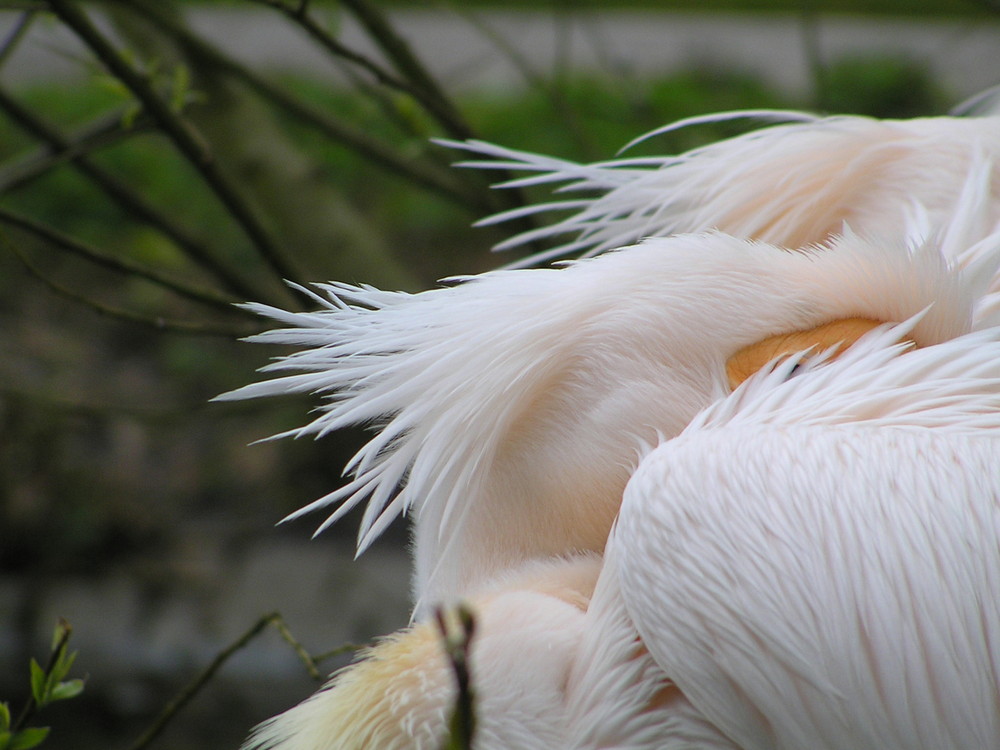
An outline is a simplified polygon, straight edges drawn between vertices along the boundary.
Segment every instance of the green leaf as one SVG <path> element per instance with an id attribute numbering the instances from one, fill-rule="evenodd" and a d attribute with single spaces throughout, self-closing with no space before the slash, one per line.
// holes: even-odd
<path id="1" fill-rule="evenodd" d="M 59 618 L 54 629 L 50 647 L 50 651 L 54 651 L 59 647 L 61 651 L 65 651 L 66 643 L 72 630 L 70 624 L 63 618 Z"/>
<path id="2" fill-rule="evenodd" d="M 46 675 L 43 669 L 33 657 L 30 662 L 31 680 L 31 686 L 33 698 L 38 706 L 43 706 L 46 702 Z"/>
<path id="3" fill-rule="evenodd" d="M 51 701 L 56 701 L 74 698 L 82 693 L 84 689 L 84 681 L 81 679 L 74 679 L 65 682 L 61 682 L 53 688 L 50 697 Z"/>
<path id="4" fill-rule="evenodd" d="M 0 750 L 8 750 L 11 739 L 13 735 L 10 731 L 4 730 L 0 732 Z"/>
<path id="5" fill-rule="evenodd" d="M 48 681 L 50 689 L 63 680 L 75 661 L 78 652 L 73 652 L 67 655 L 64 648 L 50 671 Z"/>
<path id="6" fill-rule="evenodd" d="M 15 734 L 9 744 L 7 750 L 29 750 L 37 746 L 43 742 L 51 729 L 47 727 L 31 728 L 20 731 Z"/>
<path id="7" fill-rule="evenodd" d="M 4 702 L 0 702 L 0 736 L 10 728 L 11 718 L 10 712 L 8 704 Z"/>

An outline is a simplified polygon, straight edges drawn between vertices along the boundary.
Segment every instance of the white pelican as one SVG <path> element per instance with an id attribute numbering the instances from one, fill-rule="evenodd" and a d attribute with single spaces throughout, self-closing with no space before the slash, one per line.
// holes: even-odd
<path id="1" fill-rule="evenodd" d="M 603 549 L 640 445 L 678 434 L 698 411 L 724 395 L 747 373 L 781 353 L 853 340 L 877 323 L 902 321 L 931 306 L 909 335 L 922 347 L 969 332 L 995 268 L 995 253 L 964 269 L 949 265 L 932 239 L 912 247 L 903 239 L 868 240 L 849 233 L 820 247 L 795 251 L 712 233 L 660 238 L 558 269 L 525 269 L 488 273 L 455 286 L 411 295 L 334 284 L 320 286 L 322 311 L 294 314 L 256 305 L 253 309 L 296 327 L 263 332 L 258 341 L 312 346 L 266 367 L 266 371 L 298 373 L 248 386 L 232 398 L 302 391 L 330 394 L 318 418 L 293 434 L 323 434 L 348 424 L 389 419 L 352 462 L 355 480 L 299 512 L 344 500 L 327 524 L 365 498 L 369 499 L 360 540 L 361 549 L 404 509 L 415 511 L 415 592 L 418 602 L 431 604 L 467 595 L 495 574 L 529 560 Z"/>
<path id="2" fill-rule="evenodd" d="M 1000 746 L 1000 643 L 1000 469 L 1000 329 L 995 327 L 905 353 L 898 330 L 881 326 L 833 362 L 801 363 L 794 359 L 759 373 L 704 411 L 678 436 L 647 452 L 630 479 L 605 563 L 593 556 L 530 562 L 479 588 L 472 598 L 481 624 L 472 655 L 478 718 L 476 750 L 625 750 L 799 750 L 821 748 L 844 750 L 973 750 Z M 434 629 L 425 622 L 392 637 L 310 699 L 260 727 L 252 746 L 280 750 L 438 750 L 446 733 L 455 690 Z"/>
<path id="3" fill-rule="evenodd" d="M 253 306 L 290 327 L 260 335 L 259 340 L 312 347 L 266 368 L 296 373 L 239 390 L 234 398 L 307 390 L 328 394 L 323 414 L 294 434 L 322 434 L 350 423 L 382 421 L 381 430 L 352 462 L 353 482 L 301 511 L 343 501 L 328 523 L 368 498 L 359 544 L 361 549 L 403 510 L 414 510 L 418 617 L 433 603 L 469 597 L 484 623 L 473 649 L 483 723 L 476 748 L 626 748 L 973 747 L 964 736 L 997 739 L 988 722 L 961 722 L 949 695 L 973 697 L 973 712 L 998 691 L 989 636 L 1000 631 L 995 611 L 981 605 L 998 564 L 988 531 L 973 538 L 961 524 L 943 524 L 945 559 L 919 594 L 884 608 L 875 595 L 912 582 L 902 572 L 929 549 L 896 531 L 897 517 L 882 513 L 851 527 L 834 513 L 844 495 L 862 503 L 868 487 L 880 502 L 917 513 L 917 524 L 939 523 L 932 490 L 906 479 L 918 468 L 956 499 L 953 510 L 988 519 L 999 498 L 988 459 L 998 459 L 997 255 L 993 162 L 988 149 L 973 146 L 955 159 L 949 206 L 901 197 L 891 220 L 855 233 L 841 224 L 826 224 L 815 246 L 794 249 L 714 232 L 659 238 L 558 269 L 500 271 L 413 296 L 339 284 L 319 285 L 319 313 L 293 313 Z M 426 624 L 417 624 L 338 677 L 333 686 L 263 727 L 254 742 L 269 749 L 437 747 L 453 690 Z M 860 552 L 846 591 L 822 584 L 822 567 L 788 567 L 784 547 L 813 545 L 802 519 L 818 517 L 848 552 Z M 784 384 L 792 364 L 753 375 L 776 356 L 855 343 L 861 352 L 814 368 Z M 774 472 L 774 484 L 753 485 L 762 495 L 743 499 L 757 512 L 741 546 L 738 484 L 752 437 L 771 449 L 745 464 L 754 476 Z M 927 626 L 950 640 L 968 636 L 978 615 L 980 640 L 936 652 L 925 633 L 909 651 L 893 650 L 889 629 Z M 720 546 L 701 536 L 696 505 L 716 492 Z M 905 733 L 922 699 L 932 703 L 942 723 L 937 734 Z M 750 582 L 787 584 L 753 610 L 755 588 L 724 571 L 745 564 Z M 691 445 L 736 449 L 675 471 Z M 601 552 L 621 505 L 622 519 L 590 604 Z M 840 411 L 814 422 L 797 404 L 824 405 L 828 398 Z M 971 683 L 949 694 L 958 666 L 980 670 Z M 949 605 L 943 625 L 925 611 L 935 595 Z M 813 444 L 827 447 L 836 459 L 824 476 Z M 879 180 L 852 195 L 860 203 L 886 186 Z M 781 700 L 797 694 L 796 715 L 781 716 Z M 869 552 L 872 538 L 891 542 L 883 558 Z M 890 345 L 902 335 L 919 349 L 904 354 Z M 966 587 L 945 596 L 946 585 L 960 579 Z M 957 407 L 952 427 L 940 406 Z M 907 327 L 886 332 L 882 324 L 904 321 Z M 758 619 L 743 621 L 740 606 Z"/>
<path id="4" fill-rule="evenodd" d="M 674 156 L 625 158 L 588 165 L 474 141 L 442 143 L 492 158 L 463 165 L 537 173 L 501 186 L 563 185 L 558 192 L 578 196 L 501 213 L 479 222 L 488 225 L 521 216 L 552 211 L 571 212 L 567 217 L 500 243 L 499 250 L 533 241 L 571 235 L 570 241 L 514 264 L 519 265 L 570 255 L 592 255 L 649 237 L 717 229 L 736 236 L 763 240 L 786 247 L 800 247 L 823 241 L 840 232 L 845 223 L 860 234 L 898 236 L 918 204 L 933 225 L 947 224 L 971 169 L 988 163 L 988 187 L 967 195 L 967 199 L 988 201 L 991 205 L 979 214 L 977 226 L 963 225 L 963 230 L 985 236 L 1000 218 L 1000 116 L 923 118 L 908 120 L 879 120 L 858 116 L 821 117 L 799 112 L 761 110 L 715 114 L 683 120 L 649 133 L 642 138 L 701 124 L 737 119 L 783 122 Z"/>
<path id="5" fill-rule="evenodd" d="M 785 382 L 788 366 L 748 383 L 749 387 L 703 412 L 678 438 L 664 443 L 645 459 L 629 482 L 610 550 L 626 609 L 658 665 L 714 726 L 744 750 L 815 748 L 844 750 L 1000 747 L 1000 400 L 1000 332 L 995 328 L 897 357 L 876 341 L 861 342 L 837 361 Z"/>

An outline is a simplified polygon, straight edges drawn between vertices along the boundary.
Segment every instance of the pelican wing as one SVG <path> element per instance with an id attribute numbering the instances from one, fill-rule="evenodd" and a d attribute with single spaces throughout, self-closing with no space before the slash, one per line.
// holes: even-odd
<path id="1" fill-rule="evenodd" d="M 627 487 L 611 551 L 620 556 L 619 578 L 625 607 L 653 658 L 698 710 L 743 748 L 927 749 L 1000 747 L 1000 432 L 1000 337 L 995 329 L 899 356 L 875 337 L 840 360 L 790 378 L 792 364 L 752 380 L 646 457 Z"/>
<path id="2" fill-rule="evenodd" d="M 605 557 L 596 589 L 587 610 L 582 636 L 566 688 L 567 721 L 568 735 L 565 748 L 578 750 L 741 750 L 714 725 L 681 693 L 658 665 L 640 639 L 633 623 L 625 612 L 619 581 L 618 557 L 610 550 Z"/>

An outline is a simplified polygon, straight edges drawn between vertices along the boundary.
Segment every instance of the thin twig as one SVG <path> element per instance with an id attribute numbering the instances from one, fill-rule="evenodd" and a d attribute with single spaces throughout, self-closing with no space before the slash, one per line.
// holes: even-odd
<path id="1" fill-rule="evenodd" d="M 151 423 L 169 423 L 184 420 L 185 424 L 189 425 L 193 413 L 211 408 L 210 401 L 201 400 L 180 404 L 175 406 L 159 408 L 146 405 L 126 405 L 116 401 L 101 402 L 97 401 L 85 402 L 35 390 L 0 384 L 0 394 L 3 398 L 28 403 L 34 408 L 42 409 L 64 415 L 70 414 L 106 418 L 110 415 L 128 417 Z"/>
<path id="2" fill-rule="evenodd" d="M 280 613 L 272 612 L 263 616 L 239 638 L 220 652 L 206 668 L 170 701 L 150 727 L 130 746 L 129 750 L 141 750 L 149 745 L 175 717 L 215 675 L 228 659 L 245 646 L 269 626 L 275 627 L 286 641 L 291 644 L 302 660 L 310 674 L 316 679 L 321 679 L 315 664 L 316 659 L 310 656 L 288 630 L 286 623 Z"/>
<path id="3" fill-rule="evenodd" d="M 261 618 L 239 638 L 218 654 L 208 666 L 198 676 L 182 689 L 178 695 L 170 701 L 150 727 L 131 745 L 130 750 L 140 750 L 148 746 L 163 730 L 180 710 L 184 708 L 211 679 L 230 657 L 243 648 L 274 621 L 275 617 L 281 617 L 275 613 L 269 613 Z"/>
<path id="4" fill-rule="evenodd" d="M 49 0 L 50 6 L 59 17 L 88 47 L 109 71 L 127 86 L 184 156 L 188 159 L 240 226 L 264 259 L 279 277 L 289 281 L 300 278 L 267 230 L 228 176 L 222 171 L 201 135 L 190 122 L 179 115 L 156 92 L 149 78 L 134 67 L 110 44 L 73 0 Z"/>
<path id="5" fill-rule="evenodd" d="M 52 648 L 43 671 L 46 677 L 50 676 L 58 661 L 61 653 L 65 648 L 72 633 L 72 627 L 68 621 L 63 618 L 59 618 L 58 622 L 59 636 Z M 11 727 L 11 731 L 16 734 L 21 729 L 34 717 L 38 710 L 38 706 L 35 700 L 34 691 L 32 691 L 20 714 Z"/>
<path id="6" fill-rule="evenodd" d="M 231 312 L 235 311 L 232 299 L 215 291 L 196 287 L 165 275 L 160 272 L 126 258 L 111 256 L 79 240 L 68 236 L 32 219 L 20 215 L 0 207 L 0 221 L 35 235 L 58 249 L 71 253 L 110 270 L 129 276 L 141 278 L 188 299 Z"/>
<path id="7" fill-rule="evenodd" d="M 272 8 L 286 15 L 321 46 L 335 57 L 345 60 L 367 71 L 381 84 L 419 99 L 423 94 L 410 85 L 362 54 L 349 48 L 334 37 L 319 23 L 315 20 L 303 3 L 292 6 L 281 0 L 249 0 L 251 2 Z"/>
<path id="8" fill-rule="evenodd" d="M 544 95 L 544 99 L 572 136 L 582 153 L 592 156 L 598 153 L 594 141 L 581 126 L 579 115 L 565 94 L 565 87 L 552 83 L 534 69 L 523 54 L 505 37 L 484 21 L 471 9 L 456 9 L 474 29 L 495 46 L 509 61 L 528 85 Z"/>
<path id="9" fill-rule="evenodd" d="M 97 133 L 85 138 L 69 139 L 65 138 L 14 100 L 0 88 L 0 106 L 27 131 L 47 143 L 49 152 L 53 154 L 46 159 L 36 159 L 31 170 L 22 169 L 20 175 L 14 175 L 5 180 L 0 175 L 0 192 L 12 189 L 30 177 L 65 161 L 69 161 L 126 211 L 158 230 L 172 241 L 193 261 L 208 272 L 222 285 L 239 298 L 261 300 L 267 298 L 217 260 L 205 245 L 197 240 L 114 176 L 84 156 L 95 149 L 119 141 L 135 130 L 135 125 L 129 132 L 120 127 L 120 118 L 115 118 L 117 125 L 105 123 Z"/>
<path id="10" fill-rule="evenodd" d="M 7 61 L 29 29 L 36 16 L 36 14 L 40 12 L 40 8 L 30 8 L 23 13 L 14 26 L 0 45 L 0 68 Z"/>
<path id="11" fill-rule="evenodd" d="M 814 0 L 799 0 L 800 8 L 801 40 L 804 54 L 813 82 L 814 89 L 813 93 L 814 105 L 818 111 L 823 111 L 829 106 L 829 90 L 827 73 L 823 60 L 821 48 L 821 37 L 818 11 Z"/>
<path id="12" fill-rule="evenodd" d="M 338 647 L 319 654 L 313 657 L 314 661 L 318 664 L 331 658 L 350 653 L 352 654 L 367 648 L 371 645 L 365 644 L 345 643 Z"/>
<path id="13" fill-rule="evenodd" d="M 421 92 L 420 100 L 451 137 L 459 139 L 470 139 L 475 137 L 474 132 L 431 74 L 414 54 L 405 40 L 397 34 L 382 12 L 366 0 L 341 0 L 347 6 L 393 63 L 399 72 L 410 81 L 414 89 Z"/>
<path id="14" fill-rule="evenodd" d="M 471 130 L 464 123 L 457 109 L 444 98 L 444 94 L 436 86 L 431 89 L 411 84 L 399 78 L 369 58 L 343 44 L 323 27 L 308 11 L 307 3 L 301 1 L 294 5 L 282 0 L 248 0 L 275 9 L 288 17 L 302 29 L 339 62 L 348 62 L 371 74 L 377 83 L 411 97 L 449 131 L 452 131 L 458 117 L 458 127 L 471 134 Z"/>
<path id="15" fill-rule="evenodd" d="M 421 102 L 452 137 L 462 140 L 474 139 L 477 135 L 431 74 L 414 54 L 405 40 L 397 34 L 382 12 L 367 0 L 342 0 L 342 4 L 348 7 L 400 72 L 411 81 L 416 88 L 424 92 Z M 529 204 L 521 188 L 513 188 L 509 190 L 488 192 L 489 198 L 503 209 L 517 208 Z M 537 217 L 528 215 L 520 218 L 515 222 L 522 232 L 537 227 Z M 500 171 L 497 175 L 500 181 L 506 180 L 504 171 Z M 424 103 L 429 101 L 433 106 Z"/>
<path id="16" fill-rule="evenodd" d="M 146 5 L 130 6 L 131 10 L 168 33 L 170 37 L 186 47 L 191 54 L 246 85 L 258 95 L 274 104 L 286 114 L 356 152 L 373 163 L 392 173 L 430 190 L 475 213 L 494 211 L 489 194 L 471 193 L 453 173 L 427 167 L 402 154 L 361 130 L 318 110 L 283 91 L 238 62 L 223 54 L 176 22 Z"/>
<path id="17" fill-rule="evenodd" d="M 141 118 L 127 130 L 121 127 L 121 118 L 117 114 L 104 118 L 71 138 L 60 139 L 62 149 L 41 130 L 31 128 L 25 117 L 31 117 L 30 113 L 18 105 L 0 88 L 0 107 L 27 132 L 48 144 L 0 169 L 0 194 L 23 188 L 52 170 L 86 155 L 90 155 L 134 137 L 148 133 L 153 127 L 147 118 Z M 48 133 L 55 134 L 54 130 L 48 129 Z"/>
<path id="18" fill-rule="evenodd" d="M 46 276 L 31 262 L 23 252 L 0 235 L 0 244 L 11 248 L 30 274 L 57 294 L 89 308 L 102 315 L 126 322 L 145 326 L 160 332 L 167 332 L 193 335 L 222 336 L 229 339 L 244 337 L 248 331 L 227 327 L 221 327 L 184 321 L 169 320 L 162 317 L 148 317 L 135 312 L 109 306 L 71 290 Z"/>
<path id="19" fill-rule="evenodd" d="M 318 669 L 317 662 L 291 633 L 284 621 L 276 612 L 272 617 L 272 623 L 284 641 L 289 644 L 301 660 L 310 676 L 316 680 L 321 680 L 322 676 Z"/>

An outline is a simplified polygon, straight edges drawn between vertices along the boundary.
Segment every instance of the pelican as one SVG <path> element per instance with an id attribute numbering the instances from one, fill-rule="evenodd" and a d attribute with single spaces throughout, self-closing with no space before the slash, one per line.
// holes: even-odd
<path id="1" fill-rule="evenodd" d="M 530 562 L 506 572 L 471 595 L 481 627 L 472 655 L 481 723 L 474 747 L 483 750 L 595 749 L 600 748 L 734 750 L 801 748 L 941 750 L 995 747 L 1000 741 L 1000 714 L 997 710 L 1000 551 L 1000 329 L 993 327 L 908 351 L 909 322 L 871 330 L 836 360 L 792 358 L 755 374 L 694 418 L 679 435 L 646 451 L 629 480 L 604 559 L 590 555 Z M 254 747 L 293 750 L 440 748 L 456 690 L 435 633 L 423 622 L 383 642 L 307 701 L 263 725 L 253 739 Z"/>
<path id="2" fill-rule="evenodd" d="M 495 224 L 523 216 L 551 212 L 570 212 L 570 216 L 502 241 L 497 250 L 571 234 L 571 240 L 512 264 L 520 266 L 570 255 L 593 255 L 650 237 L 717 229 L 735 236 L 758 239 L 787 247 L 800 247 L 824 241 L 840 232 L 845 223 L 858 233 L 899 236 L 917 205 L 931 225 L 947 224 L 971 169 L 990 161 L 989 188 L 966 194 L 965 200 L 985 200 L 991 204 L 979 214 L 977 226 L 963 225 L 964 231 L 986 236 L 1000 219 L 1000 203 L 995 197 L 1000 186 L 1000 114 L 980 116 L 880 120 L 859 116 L 819 116 L 793 111 L 755 110 L 713 114 L 680 120 L 636 139 L 633 143 L 684 128 L 723 121 L 746 119 L 771 125 L 674 156 L 623 158 L 586 165 L 477 141 L 440 143 L 485 156 L 490 160 L 465 162 L 462 166 L 532 172 L 531 176 L 501 184 L 501 188 L 564 184 L 558 192 L 584 196 L 529 206 L 488 217 L 479 224 Z"/>
<path id="3" fill-rule="evenodd" d="M 454 690 L 424 618 L 433 603 L 469 599 L 483 624 L 472 651 L 483 723 L 476 748 L 988 747 L 1000 741 L 983 711 L 999 690 L 990 638 L 1000 621 L 987 601 L 997 564 L 998 442 L 998 331 L 995 169 L 989 149 L 962 136 L 965 159 L 948 159 L 950 203 L 903 192 L 886 222 L 843 208 L 800 246 L 717 220 L 706 226 L 663 225 L 650 239 L 557 268 L 505 270 L 456 280 L 454 285 L 413 295 L 339 284 L 316 285 L 317 313 L 291 313 L 255 304 L 254 309 L 287 325 L 256 340 L 308 347 L 265 368 L 283 375 L 224 396 L 239 399 L 297 391 L 328 394 L 320 416 L 291 435 L 321 435 L 349 424 L 378 422 L 381 428 L 349 465 L 353 480 L 300 512 L 340 503 L 324 527 L 366 499 L 359 551 L 405 510 L 414 514 L 416 625 L 381 644 L 316 696 L 263 726 L 252 741 L 264 749 L 438 747 Z M 910 510 L 916 526 L 941 530 L 941 548 L 897 528 Z M 859 207 L 886 187 L 878 180 L 847 192 Z M 651 172 L 658 177 L 694 163 L 710 147 Z M 838 507 L 854 508 L 871 496 L 876 502 L 851 525 Z M 912 595 L 883 606 L 877 596 L 908 586 Z M 926 627 L 899 645 L 891 629 Z M 926 614 L 936 596 L 949 608 L 940 618 Z M 817 552 L 793 566 L 787 551 Z M 634 231 L 602 219 L 616 237 Z M 744 473 L 754 479 L 752 498 L 740 486 Z M 830 553 L 830 533 L 846 558 Z M 920 174 L 920 160 L 899 159 Z M 794 212 L 816 210 L 804 199 Z M 846 559 L 852 575 L 838 578 Z"/>

